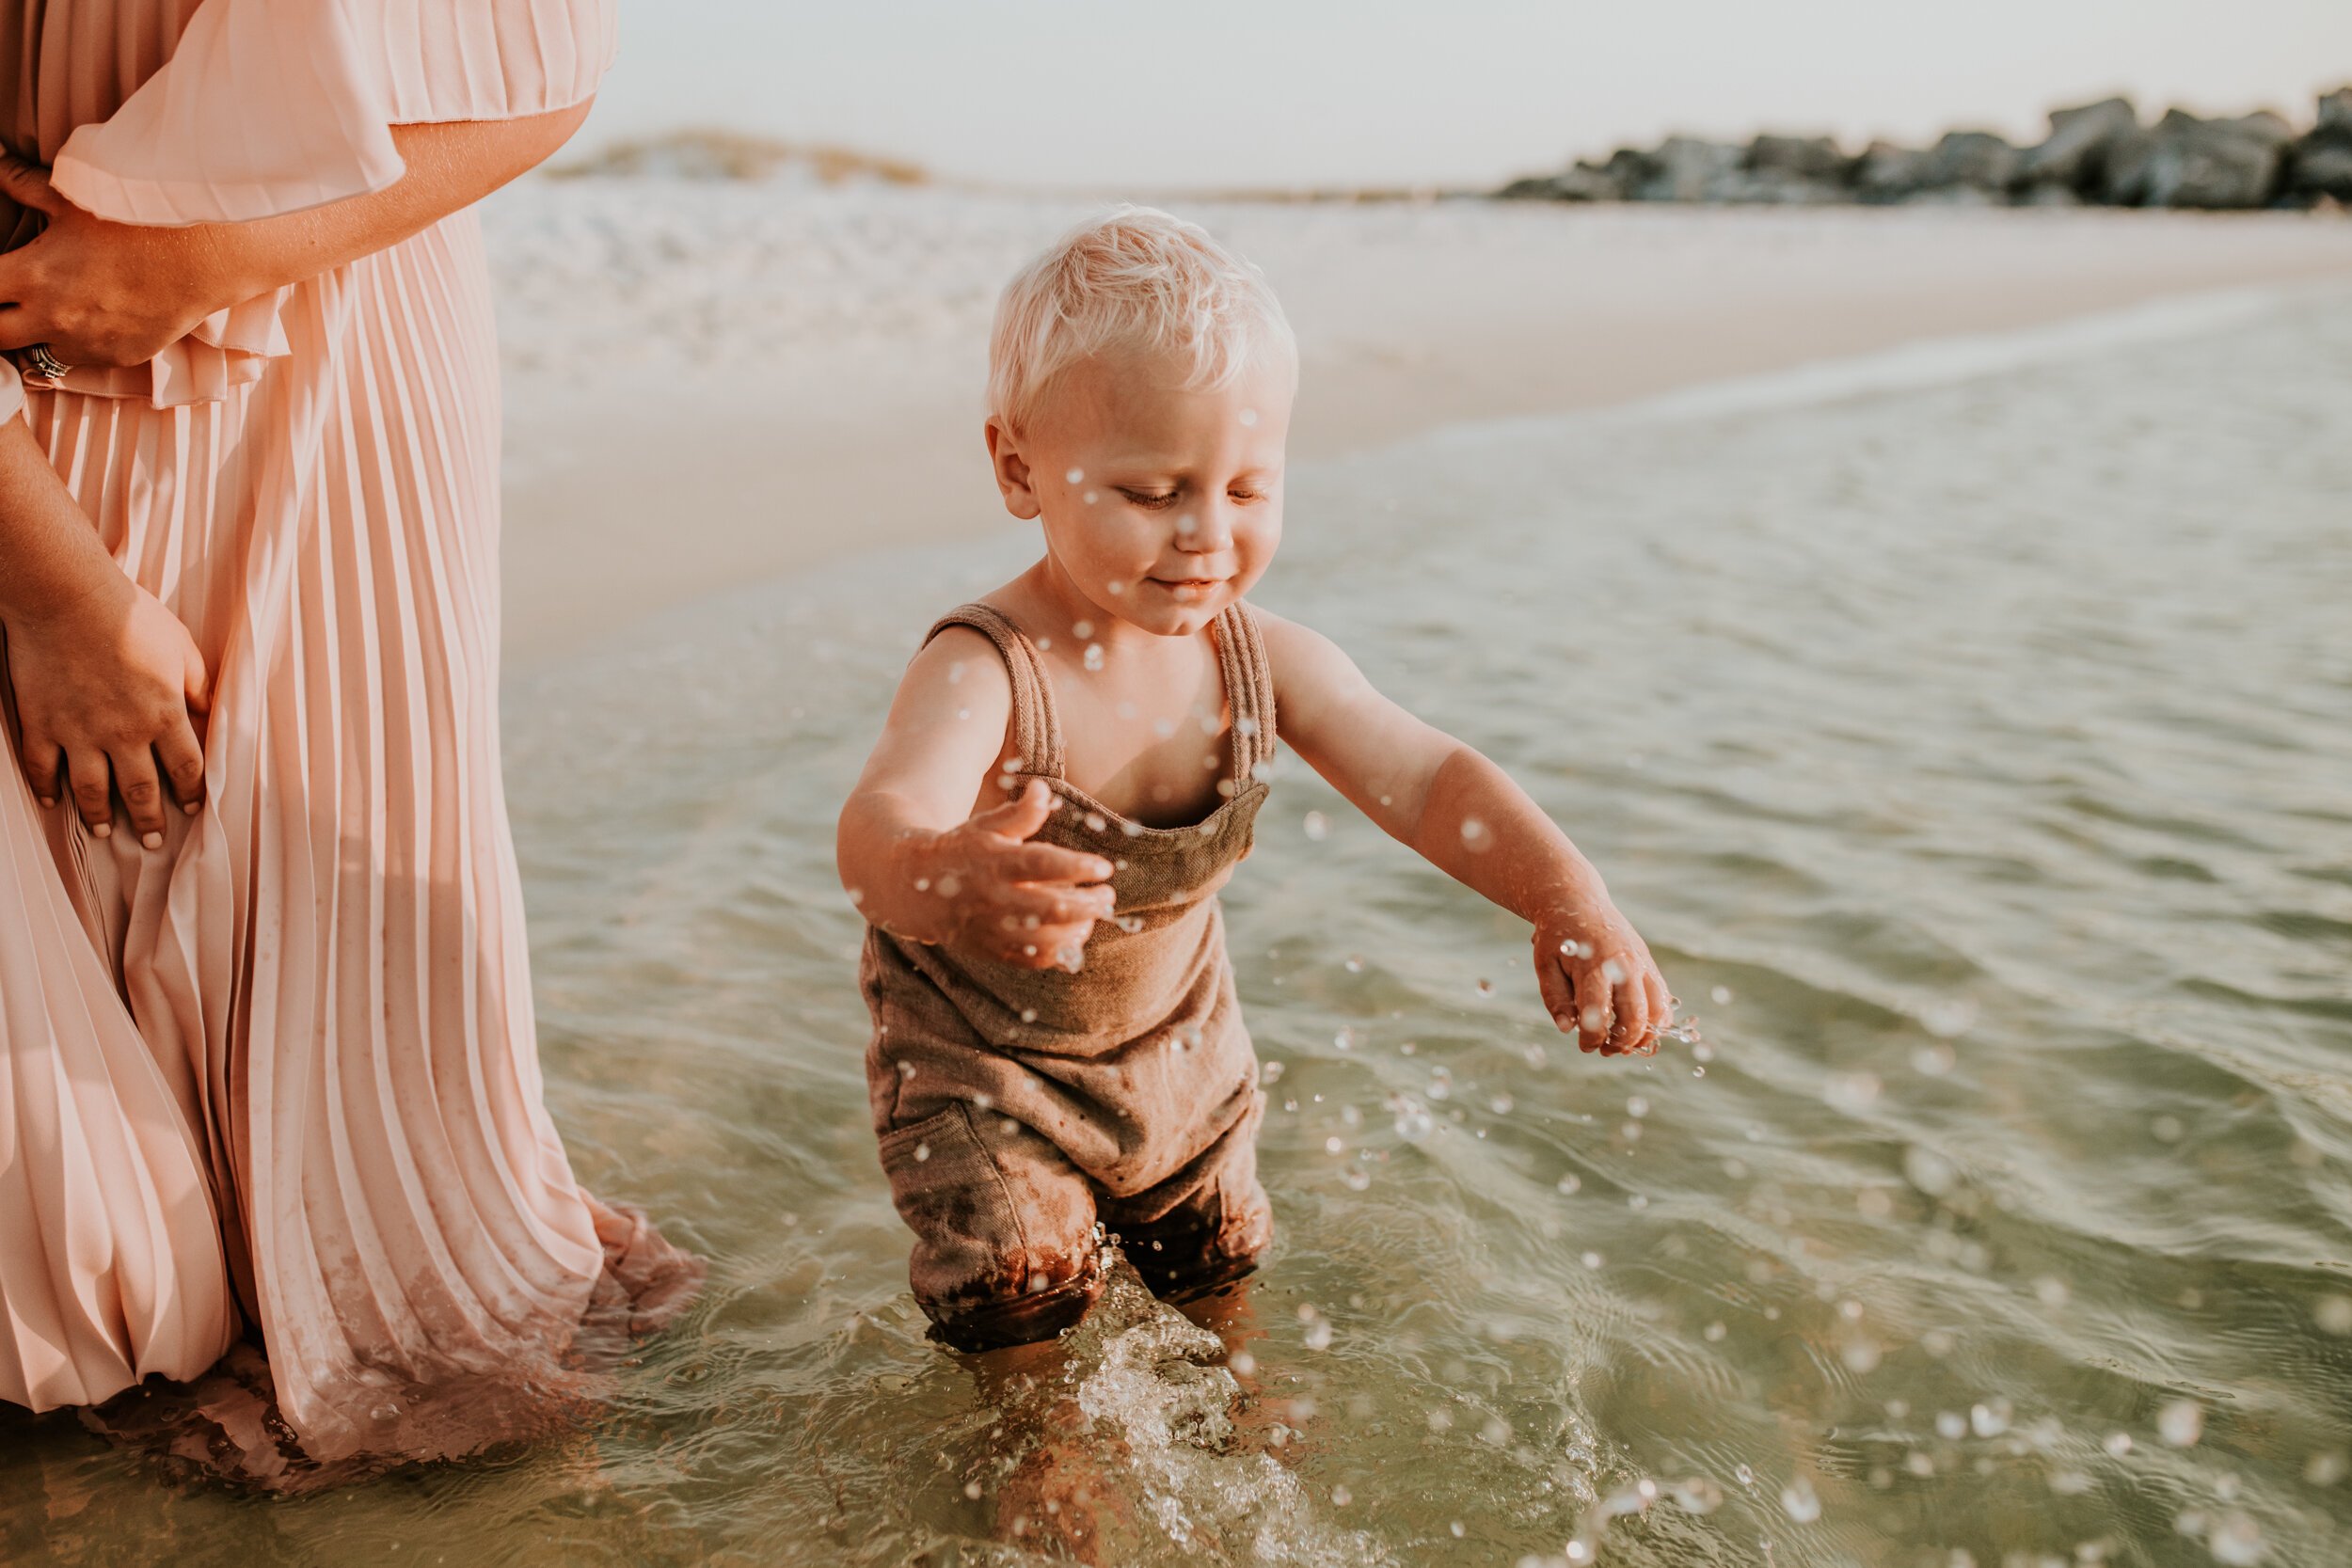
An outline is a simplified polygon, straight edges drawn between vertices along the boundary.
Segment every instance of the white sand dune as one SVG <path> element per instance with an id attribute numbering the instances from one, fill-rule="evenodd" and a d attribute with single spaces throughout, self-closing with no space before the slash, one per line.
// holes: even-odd
<path id="1" fill-rule="evenodd" d="M 979 452 L 980 388 L 993 295 L 1015 266 L 1097 201 L 921 188 L 637 180 L 526 181 L 495 198 L 485 215 L 508 373 L 509 507 L 505 550 L 509 644 L 527 657 L 710 591 L 850 553 L 1006 527 Z M 1325 457 L 1447 424 L 1613 404 L 1928 338 L 2010 329 L 2181 293 L 2352 274 L 2352 225 L 2334 215 L 2207 216 L 2145 213 L 1590 208 L 1475 202 L 1306 205 L 1171 202 L 1264 266 L 1298 327 L 1306 365 L 1293 455 Z"/>

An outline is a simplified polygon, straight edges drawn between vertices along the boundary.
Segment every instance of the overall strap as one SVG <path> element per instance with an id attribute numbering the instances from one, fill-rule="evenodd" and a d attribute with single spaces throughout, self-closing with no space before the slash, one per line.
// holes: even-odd
<path id="1" fill-rule="evenodd" d="M 1063 738 L 1050 684 L 1034 645 L 1009 618 L 990 605 L 974 601 L 955 609 L 936 622 L 925 638 L 926 644 L 949 626 L 963 626 L 986 635 L 998 648 L 1011 683 L 1014 738 L 1021 772 L 1059 780 L 1064 768 Z"/>
<path id="2" fill-rule="evenodd" d="M 1247 781 L 1258 767 L 1273 758 L 1276 747 L 1276 704 L 1269 663 L 1256 612 L 1246 601 L 1237 601 L 1217 616 L 1216 634 L 1232 720 L 1237 778 Z"/>

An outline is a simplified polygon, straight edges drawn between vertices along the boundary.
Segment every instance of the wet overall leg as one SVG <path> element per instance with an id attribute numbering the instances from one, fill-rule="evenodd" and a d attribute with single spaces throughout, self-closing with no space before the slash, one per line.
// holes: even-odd
<path id="1" fill-rule="evenodd" d="M 1257 1176 L 1255 1142 L 1263 1109 L 1263 1093 L 1255 1091 L 1248 1110 L 1195 1160 L 1158 1185 L 1127 1198 L 1100 1198 L 1104 1222 L 1121 1238 L 1123 1252 L 1156 1295 L 1176 1304 L 1197 1298 L 1253 1271 L 1272 1237 L 1271 1207 Z"/>
<path id="2" fill-rule="evenodd" d="M 1018 1122 L 958 1101 L 938 1113 L 885 1134 L 880 1148 L 895 1205 L 916 1237 L 909 1271 L 914 1292 L 940 1338 L 961 1350 L 978 1351 L 1050 1338 L 1080 1320 L 1104 1288 L 1103 1263 L 1091 1185 L 1052 1143 Z"/>

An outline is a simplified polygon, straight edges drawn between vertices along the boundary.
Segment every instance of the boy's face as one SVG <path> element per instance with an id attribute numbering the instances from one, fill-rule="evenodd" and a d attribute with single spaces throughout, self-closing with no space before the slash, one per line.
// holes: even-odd
<path id="1" fill-rule="evenodd" d="M 1295 372 L 1286 364 L 1254 365 L 1222 390 L 1187 389 L 1183 366 L 1168 356 L 1146 353 L 1089 359 L 1067 372 L 1021 437 L 992 421 L 987 432 L 1001 491 L 1014 515 L 1041 518 L 1049 558 L 1065 588 L 1104 614 L 1159 636 L 1189 636 L 1247 593 L 1272 561 L 1281 531 L 1281 478 Z"/>

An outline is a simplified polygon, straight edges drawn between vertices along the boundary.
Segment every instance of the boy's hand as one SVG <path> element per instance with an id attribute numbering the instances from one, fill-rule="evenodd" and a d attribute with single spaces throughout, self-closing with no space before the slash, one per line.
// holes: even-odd
<path id="1" fill-rule="evenodd" d="M 1049 845 L 1025 842 L 1045 824 L 1057 803 L 1047 784 L 1033 779 L 1019 797 L 933 836 L 910 858 L 913 873 L 946 905 L 944 945 L 1030 969 L 1060 968 L 1076 973 L 1093 924 L 1114 913 L 1114 893 L 1106 884 L 1114 867 L 1102 857 Z"/>
<path id="2" fill-rule="evenodd" d="M 1658 1032 L 1672 1022 L 1672 1000 L 1662 976 L 1642 938 L 1614 908 L 1604 904 L 1600 910 L 1548 919 L 1538 926 L 1534 938 L 1534 963 L 1543 998 L 1562 1032 L 1577 1034 L 1580 1050 L 1610 1055 L 1626 1054 L 1653 1047 Z"/>

